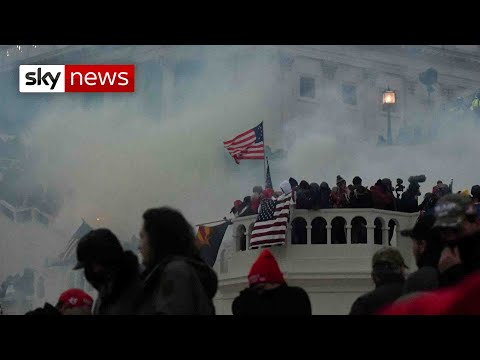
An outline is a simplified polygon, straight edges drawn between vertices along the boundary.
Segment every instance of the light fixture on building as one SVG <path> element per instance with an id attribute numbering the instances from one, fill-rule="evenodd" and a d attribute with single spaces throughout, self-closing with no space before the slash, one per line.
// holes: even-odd
<path id="1" fill-rule="evenodd" d="M 395 92 L 390 90 L 391 89 L 387 89 L 383 94 L 383 104 L 386 105 L 392 105 L 396 103 L 396 96 Z"/>
<path id="2" fill-rule="evenodd" d="M 387 143 L 388 145 L 392 145 L 392 141 L 391 122 L 391 108 L 395 105 L 396 101 L 396 93 L 388 88 L 383 93 L 383 104 L 387 109 Z"/>

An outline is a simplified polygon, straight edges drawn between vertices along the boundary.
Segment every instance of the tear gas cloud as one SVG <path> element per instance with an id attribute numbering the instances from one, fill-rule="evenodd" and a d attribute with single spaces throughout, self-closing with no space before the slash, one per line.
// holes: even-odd
<path id="1" fill-rule="evenodd" d="M 2 223 L 2 243 L 8 242 L 7 253 L 15 256 L 3 256 L 0 271 L 3 277 L 19 271 L 45 256 L 54 256 L 62 251 L 69 238 L 84 217 L 93 227 L 104 226 L 111 228 L 124 242 L 140 230 L 142 213 L 149 207 L 169 205 L 180 209 L 193 224 L 214 220 L 226 216 L 234 200 L 250 195 L 253 185 L 263 184 L 263 161 L 245 161 L 237 167 L 223 149 L 223 141 L 264 121 L 266 136 L 275 125 L 267 116 L 270 107 L 278 106 L 281 95 L 278 76 L 265 61 L 261 50 L 251 56 L 248 67 L 243 69 L 240 78 L 234 79 L 230 63 L 217 59 L 223 48 L 218 46 L 213 57 L 206 54 L 206 67 L 188 83 L 182 96 L 182 105 L 174 114 L 160 119 L 160 108 L 147 111 L 143 101 L 154 94 L 142 90 L 142 79 L 137 79 L 137 93 L 129 96 L 106 96 L 103 104 L 86 108 L 73 96 L 57 97 L 35 114 L 28 128 L 29 147 L 36 160 L 31 170 L 32 179 L 56 188 L 63 195 L 63 206 L 51 229 L 33 232 L 28 226 Z M 448 183 L 453 176 L 456 189 L 468 188 L 477 182 L 475 132 L 467 126 L 456 126 L 443 131 L 434 144 L 420 146 L 381 148 L 375 146 L 376 138 L 360 142 L 361 127 L 354 122 L 341 121 L 341 103 L 336 90 L 327 93 L 331 100 L 309 116 L 291 119 L 278 133 L 295 141 L 289 146 L 287 159 L 270 162 L 274 187 L 289 176 L 315 182 L 327 181 L 332 188 L 338 173 L 350 183 L 356 174 L 362 177 L 364 184 L 373 185 L 378 178 L 389 177 L 394 183 L 397 176 L 405 180 L 411 175 L 426 174 L 427 182 L 421 186 L 422 193 L 429 191 L 439 178 Z"/>

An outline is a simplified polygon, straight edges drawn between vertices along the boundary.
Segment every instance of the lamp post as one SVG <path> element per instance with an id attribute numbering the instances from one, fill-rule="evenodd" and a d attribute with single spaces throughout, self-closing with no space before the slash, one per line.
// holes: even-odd
<path id="1" fill-rule="evenodd" d="M 387 109 L 387 143 L 388 145 L 392 145 L 392 141 L 391 122 L 391 108 L 395 105 L 396 99 L 396 93 L 388 88 L 383 94 L 383 104 Z"/>

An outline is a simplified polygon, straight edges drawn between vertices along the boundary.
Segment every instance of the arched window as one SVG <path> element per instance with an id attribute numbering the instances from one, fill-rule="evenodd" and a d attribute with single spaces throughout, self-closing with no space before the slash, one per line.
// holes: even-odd
<path id="1" fill-rule="evenodd" d="M 312 222 L 311 227 L 312 225 L 311 234 L 311 240 L 312 244 L 327 244 L 327 222 L 324 218 L 320 217 L 316 217 Z"/>
<path id="2" fill-rule="evenodd" d="M 226 249 L 223 249 L 220 256 L 220 273 L 227 273 L 228 271 L 228 264 L 226 256 Z"/>
<path id="3" fill-rule="evenodd" d="M 392 238 L 395 230 L 398 226 L 398 222 L 396 219 L 392 219 L 388 222 L 389 234 L 388 240 L 388 244 L 391 245 Z"/>
<path id="4" fill-rule="evenodd" d="M 367 242 L 367 227 L 366 229 L 367 221 L 362 217 L 356 217 L 352 219 L 351 226 L 352 226 L 351 233 L 351 243 L 354 244 L 366 244 Z"/>
<path id="5" fill-rule="evenodd" d="M 382 237 L 383 237 L 382 232 L 384 221 L 382 218 L 376 218 L 374 221 L 374 244 L 381 245 L 383 244 Z"/>
<path id="6" fill-rule="evenodd" d="M 246 234 L 246 230 L 245 226 L 241 225 L 237 227 L 237 243 L 236 250 L 239 251 L 245 251 L 246 249 L 246 237 L 245 232 Z"/>
<path id="7" fill-rule="evenodd" d="M 307 244 L 307 230 L 306 228 L 307 224 L 306 220 L 300 217 L 294 219 L 291 224 L 292 226 L 292 244 Z"/>
<path id="8" fill-rule="evenodd" d="M 344 218 L 340 217 L 336 217 L 332 220 L 331 225 L 332 226 L 331 233 L 331 240 L 332 244 L 346 244 L 346 221 Z"/>

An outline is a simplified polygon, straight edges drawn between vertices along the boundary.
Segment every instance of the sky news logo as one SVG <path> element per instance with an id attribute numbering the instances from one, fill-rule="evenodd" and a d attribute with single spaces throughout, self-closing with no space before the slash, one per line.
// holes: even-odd
<path id="1" fill-rule="evenodd" d="M 134 92 L 135 86 L 135 70 L 134 65 L 19 65 L 19 91 L 22 93 L 53 93 L 76 92 L 84 92 L 88 93 L 97 92 Z"/>

